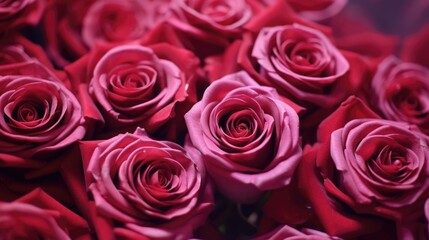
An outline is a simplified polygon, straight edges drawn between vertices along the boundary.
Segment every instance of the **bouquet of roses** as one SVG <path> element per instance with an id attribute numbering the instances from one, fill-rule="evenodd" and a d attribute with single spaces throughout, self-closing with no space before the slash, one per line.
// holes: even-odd
<path id="1" fill-rule="evenodd" d="M 429 39 L 429 4 L 422 0 L 403 1 L 289 0 L 5 0 L 0 5 L 0 239 L 309 239 L 429 239 Z"/>

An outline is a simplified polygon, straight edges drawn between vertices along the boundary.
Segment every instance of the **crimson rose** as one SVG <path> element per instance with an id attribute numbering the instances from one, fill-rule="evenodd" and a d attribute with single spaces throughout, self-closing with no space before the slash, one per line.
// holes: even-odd
<path id="1" fill-rule="evenodd" d="M 211 210 L 213 203 L 212 191 L 206 180 L 203 162 L 192 153 L 186 153 L 177 143 L 156 141 L 149 138 L 142 129 L 137 129 L 134 134 L 121 134 L 97 144 L 94 150 L 83 155 L 87 176 L 86 180 L 88 188 L 92 195 L 100 218 L 115 220 L 109 223 L 114 230 L 117 237 L 135 236 L 143 236 L 153 239 L 189 239 L 196 228 L 204 223 Z"/>

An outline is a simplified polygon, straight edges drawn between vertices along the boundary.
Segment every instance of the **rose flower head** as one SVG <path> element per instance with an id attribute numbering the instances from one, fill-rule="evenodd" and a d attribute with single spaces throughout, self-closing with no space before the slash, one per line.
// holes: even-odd
<path id="1" fill-rule="evenodd" d="M 208 171 L 221 193 L 236 201 L 243 202 L 253 201 L 265 191 L 285 186 L 289 183 L 301 156 L 300 138 L 298 133 L 299 121 L 297 114 L 292 107 L 281 101 L 274 88 L 259 86 L 245 71 L 228 75 L 212 83 L 207 89 L 201 101 L 196 104 L 185 116 L 191 143 L 189 148 L 195 148 L 201 152 L 201 157 L 206 164 Z"/>
<path id="2" fill-rule="evenodd" d="M 92 153 L 84 156 L 84 162 L 89 162 L 86 168 L 87 176 L 87 185 L 92 195 L 99 214 L 101 218 L 114 220 L 112 227 L 119 233 L 130 232 L 153 239 L 187 239 L 192 236 L 192 232 L 198 227 L 204 223 L 212 208 L 213 202 L 212 191 L 205 178 L 205 169 L 203 163 L 191 153 L 187 153 L 184 149 L 175 143 L 164 141 L 156 141 L 149 138 L 143 130 L 139 128 L 134 134 L 121 134 L 99 143 Z"/>
<path id="3" fill-rule="evenodd" d="M 427 134 L 429 133 L 429 69 L 413 63 L 404 62 L 391 55 L 383 61 L 379 66 L 372 80 L 372 100 L 378 111 L 380 111 L 384 117 L 391 120 L 407 122 L 418 126 L 421 130 Z"/>

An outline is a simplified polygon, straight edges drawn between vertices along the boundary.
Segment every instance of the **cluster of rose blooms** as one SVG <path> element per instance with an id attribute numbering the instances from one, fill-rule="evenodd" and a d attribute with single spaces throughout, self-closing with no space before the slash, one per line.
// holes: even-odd
<path id="1" fill-rule="evenodd" d="M 5 0 L 0 5 L 0 239 L 229 239 L 428 239 L 429 209 L 429 28 L 401 39 L 379 32 L 370 23 L 343 12 L 347 0 L 23 0 Z"/>

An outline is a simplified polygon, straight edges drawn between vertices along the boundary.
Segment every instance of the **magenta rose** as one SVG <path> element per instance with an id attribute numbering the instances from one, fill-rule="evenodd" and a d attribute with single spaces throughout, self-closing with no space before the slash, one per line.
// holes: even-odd
<path id="1" fill-rule="evenodd" d="M 188 127 L 189 135 L 193 147 L 200 151 L 202 160 L 206 163 L 208 171 L 220 191 L 228 197 L 236 201 L 243 202 L 253 201 L 265 191 L 275 189 L 287 185 L 290 181 L 295 169 L 299 162 L 301 155 L 300 139 L 298 131 L 299 121 L 297 114 L 292 107 L 281 101 L 274 89 L 260 86 L 244 72 L 234 73 L 212 83 L 207 89 L 201 101 L 196 104 L 185 116 L 186 123 Z"/>
<path id="2" fill-rule="evenodd" d="M 406 122 L 417 125 L 421 130 L 427 134 L 429 133 L 429 82 L 426 80 L 429 79 L 429 70 L 422 66 L 416 64 L 403 62 L 392 55 L 380 63 L 372 80 L 372 92 L 371 97 L 375 106 L 382 114 L 387 119 Z"/>
<path id="3" fill-rule="evenodd" d="M 256 40 L 252 51 L 252 55 L 256 60 L 260 67 L 259 71 L 264 80 L 263 84 L 275 87 L 280 93 L 292 98 L 298 103 L 302 103 L 308 105 L 308 103 L 322 107 L 330 106 L 340 101 L 344 94 L 344 89 L 339 90 L 334 87 L 344 80 L 344 78 L 349 70 L 349 63 L 336 47 L 331 43 L 327 37 L 317 30 L 297 24 L 266 28 L 262 29 Z"/>
<path id="4" fill-rule="evenodd" d="M 317 144 L 306 148 L 298 173 L 298 181 L 306 202 L 310 205 L 325 231 L 332 235 L 349 238 L 379 233 L 381 229 L 387 228 L 391 229 L 382 233 L 386 236 L 402 235 L 399 231 L 403 224 L 415 221 L 423 216 L 423 205 L 428 196 L 429 191 L 429 152 L 427 146 L 428 138 L 414 126 L 404 123 L 381 119 L 357 98 L 351 97 L 346 101 L 331 115 L 323 121 L 319 127 Z M 393 223 L 397 224 L 397 228 L 393 227 Z"/>
<path id="5" fill-rule="evenodd" d="M 55 240 L 78 239 L 90 239 L 89 229 L 85 220 L 68 209 L 55 200 L 40 189 L 36 189 L 30 193 L 12 202 L 0 202 L 0 239 L 50 239 Z"/>
<path id="6" fill-rule="evenodd" d="M 51 155 L 56 152 L 83 138 L 85 131 L 83 124 L 82 111 L 79 103 L 75 97 L 61 82 L 29 76 L 11 76 L 0 76 L 0 90 L 1 94 L 0 101 L 0 137 L 1 153 L 14 155 L 26 158 L 44 158 Z"/>
<path id="7" fill-rule="evenodd" d="M 136 46 L 125 46 L 117 47 L 109 51 L 100 59 L 94 70 L 92 79 L 89 84 L 90 93 L 94 96 L 95 100 L 99 103 L 107 119 L 108 124 L 113 126 L 122 125 L 138 122 L 152 117 L 161 109 L 168 106 L 174 99 L 182 84 L 180 77 L 180 70 L 175 64 L 170 61 L 159 59 L 155 54 L 152 49 L 134 45 Z"/>
<path id="8" fill-rule="evenodd" d="M 0 32 L 4 33 L 5 32 L 28 25 L 36 25 L 39 21 L 43 13 L 46 4 L 45 0 L 7 0 L 0 3 L 0 17 L 1 21 L 0 26 Z"/>
<path id="9" fill-rule="evenodd" d="M 171 142 L 151 140 L 142 129 L 137 129 L 134 134 L 122 134 L 105 141 L 98 143 L 94 151 L 83 156 L 84 162 L 88 163 L 86 168 L 87 176 L 87 185 L 92 195 L 100 217 L 115 220 L 112 223 L 116 233 L 127 231 L 153 239 L 188 239 L 196 228 L 204 223 L 213 206 L 213 198 L 210 186 L 206 182 L 203 163 L 192 155 L 187 153 L 178 145 Z"/>
<path id="10" fill-rule="evenodd" d="M 198 68 L 198 61 L 192 53 L 166 44 L 154 45 L 148 48 L 134 43 L 120 46 L 96 48 L 88 55 L 66 69 L 69 73 L 80 96 L 81 100 L 90 113 L 89 118 L 96 121 L 101 132 L 108 133 L 133 131 L 137 127 L 144 127 L 149 134 L 170 139 L 176 139 L 184 129 L 183 113 L 188 109 L 188 102 L 195 101 L 194 83 Z"/>
<path id="11" fill-rule="evenodd" d="M 354 200 L 358 205 L 369 206 L 377 206 L 390 210 L 394 213 L 370 210 L 372 214 L 388 215 L 399 217 L 407 212 L 401 210 L 412 205 L 423 197 L 427 197 L 429 186 L 429 166 L 427 162 L 429 155 L 427 148 L 427 140 L 418 132 L 414 132 L 411 126 L 405 124 L 386 120 L 374 119 L 361 119 L 348 122 L 344 127 L 333 132 L 331 136 L 331 145 L 330 149 L 332 160 L 335 165 L 340 180 L 336 186 Z"/>

